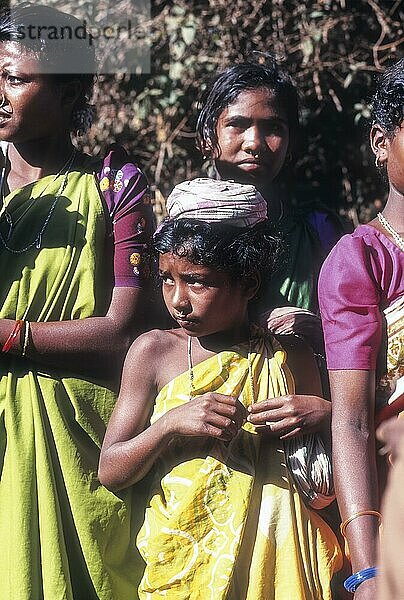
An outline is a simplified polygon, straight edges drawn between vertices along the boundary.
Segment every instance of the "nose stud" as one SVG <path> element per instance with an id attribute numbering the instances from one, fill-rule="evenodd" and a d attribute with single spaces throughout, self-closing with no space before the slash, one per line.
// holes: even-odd
<path id="1" fill-rule="evenodd" d="M 251 155 L 252 157 L 256 159 L 259 158 L 259 153 L 257 151 L 253 151 L 253 150 L 248 149 L 247 148 L 246 153 Z"/>

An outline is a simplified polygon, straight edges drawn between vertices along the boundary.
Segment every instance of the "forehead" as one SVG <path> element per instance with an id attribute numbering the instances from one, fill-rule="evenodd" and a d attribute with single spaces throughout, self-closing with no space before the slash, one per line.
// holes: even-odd
<path id="1" fill-rule="evenodd" d="M 233 281 L 230 275 L 224 271 L 219 270 L 213 267 L 194 263 L 186 258 L 170 252 L 159 255 L 159 267 L 160 271 L 169 273 L 181 277 L 185 277 L 190 274 L 194 275 L 198 275 L 210 281 L 216 285 L 214 286 L 223 285 L 228 286 Z"/>
<path id="2" fill-rule="evenodd" d="M 257 88 L 259 89 L 244 90 L 224 109 L 219 118 L 221 120 L 228 117 L 239 116 L 258 119 L 277 118 L 287 120 L 287 116 L 286 112 L 279 104 L 275 97 L 274 93 L 269 88 Z"/>
<path id="3" fill-rule="evenodd" d="M 189 260 L 185 257 L 178 256 L 178 255 L 172 252 L 168 252 L 159 255 L 159 266 L 161 270 L 166 271 L 175 271 L 179 273 L 195 273 L 206 274 L 211 273 L 216 270 L 212 268 L 204 265 L 195 264 Z"/>
<path id="4" fill-rule="evenodd" d="M 12 41 L 6 41 L 4 42 L 0 42 L 0 65 L 3 67 L 12 67 L 23 70 L 30 73 L 41 73 L 41 63 L 33 51 L 27 48 L 23 44 Z"/>

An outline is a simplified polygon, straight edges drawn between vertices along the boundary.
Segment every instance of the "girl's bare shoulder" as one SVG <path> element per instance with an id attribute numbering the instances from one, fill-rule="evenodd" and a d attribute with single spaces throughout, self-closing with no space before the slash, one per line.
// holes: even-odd
<path id="1" fill-rule="evenodd" d="M 150 373 L 161 373 L 164 369 L 164 365 L 173 361 L 173 358 L 179 354 L 184 354 L 186 346 L 186 337 L 183 331 L 179 329 L 162 330 L 158 329 L 154 329 L 142 334 L 135 339 L 130 347 L 125 360 L 125 370 L 135 367 L 139 370 L 139 365 Z"/>
<path id="2" fill-rule="evenodd" d="M 133 357 L 138 358 L 139 356 L 150 357 L 161 357 L 161 353 L 169 351 L 181 343 L 181 334 L 178 329 L 167 330 L 153 329 L 138 336 L 133 342 L 127 354 L 127 359 Z"/>
<path id="3" fill-rule="evenodd" d="M 187 370 L 188 364 L 187 344 L 188 338 L 186 334 L 180 329 L 161 330 L 157 329 L 145 333 L 138 337 L 132 344 L 129 350 L 125 361 L 124 370 L 124 380 L 133 382 L 140 377 L 153 383 L 158 391 L 167 383 L 178 375 Z"/>

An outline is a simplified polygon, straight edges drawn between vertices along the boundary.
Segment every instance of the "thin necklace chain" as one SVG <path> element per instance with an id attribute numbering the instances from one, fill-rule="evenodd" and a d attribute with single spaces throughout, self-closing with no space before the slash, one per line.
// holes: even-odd
<path id="1" fill-rule="evenodd" d="M 398 247 L 403 251 L 404 251 L 404 240 L 392 226 L 387 220 L 382 213 L 378 213 L 377 217 L 379 221 L 382 225 L 392 236 Z"/>
<path id="2" fill-rule="evenodd" d="M 189 383 L 189 399 L 193 398 L 195 391 L 193 366 L 192 349 L 192 337 L 188 335 L 188 361 Z M 247 358 L 248 362 L 248 372 L 252 402 L 255 403 L 254 383 L 252 369 L 252 361 L 251 357 L 252 351 L 252 347 L 251 334 L 249 337 L 249 349 Z"/>
<path id="3" fill-rule="evenodd" d="M 31 202 L 28 207 L 14 224 L 8 211 L 4 211 L 5 218 L 9 226 L 9 230 L 6 241 L 0 231 L 0 240 L 6 250 L 13 254 L 22 254 L 35 246 L 37 249 L 41 249 L 42 237 L 55 209 L 56 205 L 66 186 L 69 173 L 76 157 L 77 150 L 75 147 L 70 157 L 55 176 L 53 182 L 65 171 L 63 179 L 56 195 L 43 224 L 35 239 L 24 247 L 20 249 L 13 248 L 8 245 L 8 241 L 12 235 L 13 229 L 18 222 L 28 211 L 35 202 Z M 45 191 L 48 186 L 46 186 Z"/>
<path id="4" fill-rule="evenodd" d="M 189 399 L 191 399 L 195 390 L 194 385 L 193 361 L 192 356 L 192 337 L 188 335 L 188 361 L 189 383 Z"/>

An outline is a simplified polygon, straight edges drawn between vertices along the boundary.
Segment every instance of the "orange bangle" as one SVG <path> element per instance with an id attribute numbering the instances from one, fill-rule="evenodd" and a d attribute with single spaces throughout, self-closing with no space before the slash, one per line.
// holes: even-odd
<path id="1" fill-rule="evenodd" d="M 8 337 L 2 348 L 2 353 L 7 353 L 10 349 L 21 330 L 23 326 L 24 322 L 23 320 L 17 320 L 14 327 L 12 331 Z"/>
<path id="2" fill-rule="evenodd" d="M 377 516 L 379 519 L 379 525 L 381 522 L 382 516 L 380 512 L 373 510 L 364 510 L 356 513 L 347 519 L 340 525 L 340 529 L 342 536 L 346 537 L 345 536 L 345 533 L 347 525 L 352 521 L 357 518 L 361 516 Z"/>

